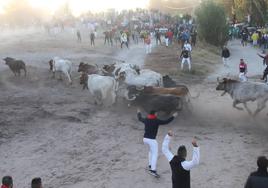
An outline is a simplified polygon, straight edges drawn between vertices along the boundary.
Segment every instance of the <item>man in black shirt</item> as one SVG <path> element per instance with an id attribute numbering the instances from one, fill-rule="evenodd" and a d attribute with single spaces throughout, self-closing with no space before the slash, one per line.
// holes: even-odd
<path id="1" fill-rule="evenodd" d="M 171 117 L 166 120 L 161 120 L 157 118 L 156 112 L 152 110 L 148 116 L 146 117 L 148 118 L 143 118 L 139 109 L 137 111 L 137 116 L 140 122 L 141 121 L 145 126 L 145 131 L 143 140 L 144 144 L 150 145 L 149 146 L 149 170 L 150 174 L 158 178 L 160 177 L 157 173 L 156 168 L 157 164 L 158 152 L 158 144 L 156 140 L 157 133 L 158 131 L 159 125 L 162 125 L 170 123 L 178 114 L 176 113 L 174 113 Z"/>
<path id="2" fill-rule="evenodd" d="M 184 65 L 187 61 L 189 72 L 191 69 L 191 64 L 190 55 L 190 51 L 186 48 L 184 47 L 181 53 L 180 58 L 182 58 L 181 66 L 181 70 L 183 70 Z"/>
<path id="3" fill-rule="evenodd" d="M 169 148 L 169 144 L 170 140 L 173 135 L 173 131 L 169 131 L 165 138 L 164 139 L 162 146 L 162 151 L 168 160 L 169 161 L 172 172 L 172 182 L 173 188 L 190 188 L 190 170 L 199 164 L 200 156 L 200 151 L 195 139 L 192 141 L 193 149 L 193 156 L 191 161 L 186 161 L 187 151 L 185 146 L 183 145 L 180 146 L 177 151 L 177 155 L 174 156 L 170 151 Z"/>
<path id="4" fill-rule="evenodd" d="M 228 60 L 230 56 L 230 54 L 229 50 L 225 45 L 222 51 L 222 59 L 224 66 L 228 67 Z"/>
<path id="5" fill-rule="evenodd" d="M 268 162 L 267 158 L 264 156 L 260 156 L 257 161 L 258 170 L 254 172 L 252 172 L 248 178 L 246 183 L 245 188 L 267 188 L 268 186 L 268 171 L 267 173 Z"/>

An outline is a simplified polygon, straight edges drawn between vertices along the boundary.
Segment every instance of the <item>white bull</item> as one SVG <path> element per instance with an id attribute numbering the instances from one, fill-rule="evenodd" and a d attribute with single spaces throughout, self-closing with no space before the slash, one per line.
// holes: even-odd
<path id="1" fill-rule="evenodd" d="M 127 85 L 144 86 L 155 86 L 162 87 L 163 85 L 163 80 L 162 75 L 158 73 L 148 69 L 144 69 L 140 71 L 140 74 L 133 74 L 130 72 L 125 72 L 127 71 L 120 72 L 119 76 L 119 80 L 123 80 Z"/>
<path id="2" fill-rule="evenodd" d="M 116 101 L 116 91 L 118 87 L 115 79 L 111 77 L 98 75 L 96 74 L 91 74 L 93 75 L 88 75 L 88 80 L 87 78 L 88 86 L 89 90 L 91 94 L 94 98 L 95 103 L 99 105 L 104 104 L 108 106 L 109 106 L 115 103 Z"/>
<path id="3" fill-rule="evenodd" d="M 218 85 L 215 90 L 221 90 L 225 92 L 221 95 L 224 95 L 225 93 L 229 93 L 233 100 L 233 107 L 239 110 L 242 110 L 242 108 L 236 106 L 237 104 L 242 103 L 248 112 L 249 114 L 253 114 L 247 106 L 247 102 L 250 101 L 257 101 L 257 108 L 253 115 L 254 116 L 256 116 L 259 112 L 265 108 L 267 100 L 268 100 L 268 85 L 264 84 L 265 83 L 245 82 L 241 82 L 234 80 L 224 78 L 222 82 L 221 83 L 218 79 Z"/>
<path id="4" fill-rule="evenodd" d="M 72 66 L 72 62 L 68 60 L 59 58 L 60 57 L 54 57 L 53 59 L 49 61 L 50 69 L 53 73 L 53 78 L 55 78 L 55 73 L 57 72 L 61 72 L 65 74 L 68 79 L 69 83 L 72 84 L 71 76 Z M 61 79 L 61 74 L 60 77 Z"/>

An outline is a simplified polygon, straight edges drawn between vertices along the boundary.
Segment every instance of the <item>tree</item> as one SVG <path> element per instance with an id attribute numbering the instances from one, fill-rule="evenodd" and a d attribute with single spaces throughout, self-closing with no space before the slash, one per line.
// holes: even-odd
<path id="1" fill-rule="evenodd" d="M 6 13 L 3 15 L 5 19 L 6 22 L 11 25 L 21 26 L 30 25 L 35 22 L 40 20 L 41 14 L 40 16 L 40 12 L 37 11 L 39 10 L 35 10 L 32 8 L 27 0 L 22 0 L 18 1 L 14 0 L 10 2 L 4 9 Z"/>
<path id="2" fill-rule="evenodd" d="M 218 4 L 214 2 L 209 0 L 210 1 L 203 1 L 197 9 L 196 11 L 196 15 L 198 27 L 198 30 L 199 36 L 209 43 L 216 46 L 222 46 L 227 42 L 228 38 L 228 25 L 226 15 L 223 7 Z"/>

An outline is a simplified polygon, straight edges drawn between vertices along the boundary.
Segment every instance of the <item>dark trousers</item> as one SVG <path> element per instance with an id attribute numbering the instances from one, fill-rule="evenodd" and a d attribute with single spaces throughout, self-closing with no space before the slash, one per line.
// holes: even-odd
<path id="1" fill-rule="evenodd" d="M 263 78 L 262 79 L 267 81 L 266 78 L 267 80 L 268 70 L 268 65 L 264 71 L 263 76 Z"/>
<path id="2" fill-rule="evenodd" d="M 124 43 L 127 47 L 128 49 L 128 42 L 121 42 L 121 49 L 123 46 Z"/>

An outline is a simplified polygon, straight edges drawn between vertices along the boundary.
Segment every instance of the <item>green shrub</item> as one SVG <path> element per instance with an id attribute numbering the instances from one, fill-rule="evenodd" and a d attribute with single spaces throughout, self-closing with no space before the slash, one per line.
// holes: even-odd
<path id="1" fill-rule="evenodd" d="M 209 1 L 203 1 L 197 9 L 196 12 L 196 18 L 197 20 L 199 37 L 204 40 L 208 43 L 217 46 L 223 46 L 228 40 L 228 25 L 225 12 L 223 7 L 217 4 L 212 1 L 208 0 Z"/>

